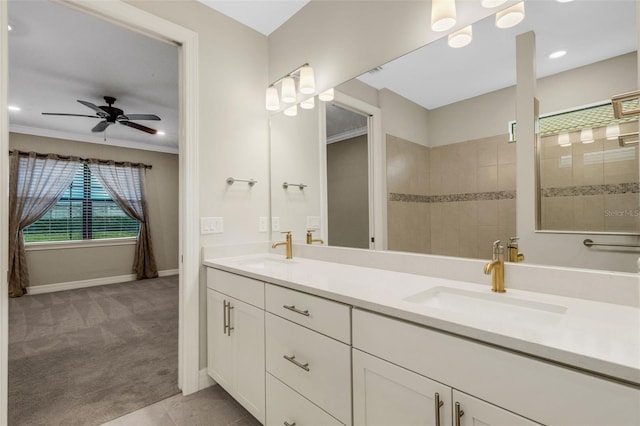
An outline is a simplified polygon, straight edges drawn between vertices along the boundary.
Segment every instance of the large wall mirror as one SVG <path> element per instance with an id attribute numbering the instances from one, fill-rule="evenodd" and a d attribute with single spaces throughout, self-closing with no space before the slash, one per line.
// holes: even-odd
<path id="1" fill-rule="evenodd" d="M 537 90 L 541 116 L 552 116 L 605 104 L 612 96 L 637 89 L 636 3 L 632 0 L 610 1 L 527 1 L 525 20 L 511 29 L 497 29 L 493 15 L 473 24 L 473 42 L 462 48 L 450 48 L 445 37 L 336 87 L 336 91 L 381 109 L 385 189 L 375 188 L 371 195 L 385 200 L 386 249 L 391 250 L 483 259 L 491 257 L 491 243 L 498 238 L 505 242 L 518 234 L 518 214 L 516 207 L 516 154 L 517 134 L 513 125 L 516 115 L 516 36 L 532 30 L 536 36 Z M 638 174 L 638 144 L 618 147 L 606 143 L 606 124 L 593 125 L 594 143 L 559 147 L 557 129 L 540 135 L 540 159 L 533 148 L 527 161 L 540 165 L 540 191 L 545 194 L 538 208 L 568 226 L 562 229 L 545 227 L 552 231 L 612 232 L 629 235 L 640 233 L 640 221 L 628 221 L 620 227 L 607 229 L 614 221 L 602 219 L 598 228 L 579 215 L 604 215 L 608 209 L 606 203 L 627 190 L 617 209 L 633 213 L 639 207 Z M 272 173 L 278 173 L 289 165 L 313 172 L 318 202 L 307 203 L 305 214 L 290 224 L 302 236 L 309 225 L 319 224 L 318 235 L 327 236 L 326 200 L 326 105 L 321 103 L 320 108 L 305 112 L 314 117 L 314 127 L 309 129 L 309 147 L 303 157 L 287 157 L 283 152 L 295 152 L 300 148 L 282 148 L 303 140 L 286 140 L 273 132 L 274 121 L 290 129 L 298 128 L 301 117 L 286 117 L 280 114 L 272 116 Z M 636 271 L 637 248 L 622 249 L 624 261 L 598 268 L 632 272 Z M 272 178 L 272 214 L 283 217 L 289 210 L 276 180 Z M 621 131 L 638 131 L 636 118 L 619 123 Z M 575 195 L 575 191 L 613 191 L 617 194 L 599 194 L 598 205 L 589 193 Z M 566 127 L 571 140 L 580 142 L 580 129 Z M 602 179 L 592 184 L 587 178 L 599 173 Z M 570 181 L 556 184 L 558 178 L 570 175 Z M 548 263 L 535 258 L 526 258 L 527 263 Z M 567 259 L 579 257 L 579 247 Z M 573 151 L 572 160 L 567 160 L 567 150 Z M 569 187 L 562 191 L 545 188 Z M 589 148 L 599 153 L 586 155 Z M 556 219 L 544 219 L 546 226 Z M 565 164 L 572 161 L 570 173 Z M 370 168 L 379 163 L 370 161 Z"/>

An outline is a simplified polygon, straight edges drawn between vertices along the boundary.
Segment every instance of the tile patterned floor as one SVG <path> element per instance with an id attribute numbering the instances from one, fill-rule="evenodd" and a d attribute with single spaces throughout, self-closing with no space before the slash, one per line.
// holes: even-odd
<path id="1" fill-rule="evenodd" d="M 261 424 L 228 394 L 221 387 L 216 385 L 185 397 L 179 394 L 149 406 L 103 424 L 102 426 L 261 426 Z"/>

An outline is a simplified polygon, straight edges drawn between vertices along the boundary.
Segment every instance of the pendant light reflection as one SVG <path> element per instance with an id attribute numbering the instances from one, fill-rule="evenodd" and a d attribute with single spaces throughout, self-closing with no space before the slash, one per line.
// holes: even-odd
<path id="1" fill-rule="evenodd" d="M 294 105 L 289 107 L 284 110 L 284 115 L 292 117 L 297 115 L 297 105 Z"/>
<path id="2" fill-rule="evenodd" d="M 617 123 L 613 123 L 606 126 L 606 139 L 609 140 L 617 140 L 620 134 L 620 129 L 618 124 Z"/>
<path id="3" fill-rule="evenodd" d="M 472 27 L 471 25 L 448 35 L 448 45 L 453 48 L 460 48 L 466 46 L 471 43 L 472 39 Z"/>
<path id="4" fill-rule="evenodd" d="M 581 130 L 581 134 L 580 139 L 583 144 L 587 144 L 595 142 L 594 141 L 593 132 L 591 128 L 586 128 Z"/>
<path id="5" fill-rule="evenodd" d="M 331 88 L 319 94 L 318 97 L 321 101 L 328 102 L 333 100 L 334 98 L 334 90 L 335 89 Z"/>
<path id="6" fill-rule="evenodd" d="M 306 94 L 314 94 L 315 90 L 314 72 L 311 66 L 305 65 L 300 70 L 300 82 L 299 89 L 301 93 Z"/>
<path id="7" fill-rule="evenodd" d="M 292 77 L 285 77 L 282 81 L 281 96 L 282 102 L 287 103 L 292 103 L 296 101 L 296 97 L 295 82 Z"/>
<path id="8" fill-rule="evenodd" d="M 486 8 L 492 8 L 497 7 L 501 5 L 507 1 L 505 0 L 482 0 L 481 3 L 482 6 Z"/>
<path id="9" fill-rule="evenodd" d="M 272 86 L 266 89 L 266 109 L 269 111 L 275 111 L 279 110 L 280 106 L 277 89 Z"/>
<path id="10" fill-rule="evenodd" d="M 571 146 L 571 143 L 569 135 L 567 132 L 563 132 L 558 135 L 558 145 L 562 147 L 566 147 Z"/>
<path id="11" fill-rule="evenodd" d="M 315 102 L 314 97 L 311 97 L 305 100 L 300 103 L 300 107 L 303 109 L 313 109 L 315 105 Z"/>
<path id="12" fill-rule="evenodd" d="M 520 2 L 496 14 L 496 27 L 503 29 L 510 28 L 520 23 L 524 19 L 525 13 L 524 6 L 524 2 Z"/>
<path id="13" fill-rule="evenodd" d="M 431 21 L 431 28 L 433 31 L 440 32 L 445 31 L 453 27 L 456 23 L 456 11 L 455 0 L 432 0 Z"/>

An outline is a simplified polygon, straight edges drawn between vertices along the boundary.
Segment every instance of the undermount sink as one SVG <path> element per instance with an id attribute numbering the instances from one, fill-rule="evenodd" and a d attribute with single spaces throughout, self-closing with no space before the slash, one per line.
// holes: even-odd
<path id="1" fill-rule="evenodd" d="M 298 263 L 291 259 L 278 259 L 270 257 L 262 257 L 260 258 L 256 258 L 242 262 L 239 265 L 246 268 L 253 269 L 264 269 L 276 267 L 284 265 L 293 264 Z"/>
<path id="2" fill-rule="evenodd" d="M 495 293 L 483 293 L 445 287 L 434 287 L 434 288 L 412 295 L 403 299 L 405 301 L 466 316 L 473 317 L 473 321 L 483 321 L 494 323 L 509 321 L 518 321 L 522 324 L 529 323 L 535 326 L 552 325 L 556 323 L 568 309 L 564 306 L 558 305 L 512 297 Z"/>

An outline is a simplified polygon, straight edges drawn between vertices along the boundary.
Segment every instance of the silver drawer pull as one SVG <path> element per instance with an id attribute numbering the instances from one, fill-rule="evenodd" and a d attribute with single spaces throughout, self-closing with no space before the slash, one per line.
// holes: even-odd
<path id="1" fill-rule="evenodd" d="M 434 397 L 435 405 L 435 426 L 441 426 L 440 408 L 444 405 L 444 402 L 440 400 L 440 396 L 439 393 L 435 393 Z"/>
<path id="2" fill-rule="evenodd" d="M 303 311 L 298 309 L 293 305 L 287 306 L 289 305 L 283 305 L 283 308 L 287 309 L 302 315 L 306 316 L 310 316 L 308 309 Z"/>
<path id="3" fill-rule="evenodd" d="M 290 423 L 289 423 L 286 421 L 283 422 L 284 426 L 296 426 L 296 422 Z"/>
<path id="4" fill-rule="evenodd" d="M 456 402 L 455 404 L 454 421 L 454 425 L 457 426 L 461 426 L 461 418 L 464 414 L 464 411 L 462 410 L 459 402 Z"/>
<path id="5" fill-rule="evenodd" d="M 310 371 L 310 370 L 308 366 L 310 364 L 306 363 L 303 364 L 295 360 L 295 356 L 290 356 L 284 355 L 283 357 L 290 362 L 297 366 L 306 371 Z"/>

